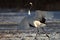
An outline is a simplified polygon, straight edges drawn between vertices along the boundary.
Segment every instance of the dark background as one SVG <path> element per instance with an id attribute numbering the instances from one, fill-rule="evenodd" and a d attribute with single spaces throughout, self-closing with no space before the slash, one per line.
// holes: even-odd
<path id="1" fill-rule="evenodd" d="M 37 10 L 50 11 L 56 11 L 54 10 L 59 11 L 60 11 L 60 1 L 58 0 L 0 0 L 0 8 L 4 8 L 8 9 L 6 8 L 12 9 L 10 8 L 22 9 L 30 9 L 31 8 L 31 10 Z M 29 2 L 32 2 L 33 4 L 34 5 L 30 6 Z"/>

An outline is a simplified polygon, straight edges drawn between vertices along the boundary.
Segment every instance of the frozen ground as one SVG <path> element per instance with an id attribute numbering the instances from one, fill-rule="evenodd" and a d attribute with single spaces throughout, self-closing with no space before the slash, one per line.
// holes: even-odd
<path id="1" fill-rule="evenodd" d="M 17 13 L 16 12 L 10 12 L 9 13 L 8 12 L 6 13 L 5 11 L 4 13 L 0 12 L 0 24 L 2 24 L 2 25 L 0 25 L 0 40 L 60 40 L 60 20 L 58 19 L 58 21 L 56 21 L 56 18 L 59 18 L 60 13 L 58 12 L 58 14 L 55 14 L 55 15 L 59 15 L 55 17 L 53 16 L 53 14 L 49 14 L 47 12 L 41 12 L 41 11 L 38 11 L 38 13 L 37 14 L 34 14 L 34 12 L 33 11 L 31 15 L 29 15 L 27 13 L 25 14 L 25 12 Z M 44 13 L 47 13 L 47 14 L 45 15 L 47 20 L 48 19 L 47 21 L 49 20 L 49 22 L 47 22 L 47 26 L 46 27 L 44 27 L 44 29 L 45 31 L 42 31 L 42 29 L 41 28 L 38 28 L 39 29 L 39 31 L 36 37 L 36 33 L 37 31 L 36 28 L 32 28 L 29 26 L 29 23 L 31 23 L 31 25 L 33 20 L 36 18 L 36 19 L 41 16 L 40 13 L 42 14 L 43 13 L 44 14 Z M 53 12 L 49 12 L 49 13 L 53 13 Z M 49 19 L 51 19 L 50 21 Z M 13 16 L 13 15 L 15 15 Z M 35 18 L 33 19 L 33 18 Z M 54 19 L 52 20 L 52 19 Z M 46 35 L 46 34 L 48 34 Z M 55 12 L 56 13 L 56 12 Z M 55 19 L 54 18 L 55 18 Z M 49 37 L 48 37 L 49 36 Z"/>

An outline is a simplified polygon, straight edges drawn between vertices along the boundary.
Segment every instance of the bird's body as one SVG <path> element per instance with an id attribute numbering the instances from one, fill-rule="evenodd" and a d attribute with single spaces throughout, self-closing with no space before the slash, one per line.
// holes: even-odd
<path id="1" fill-rule="evenodd" d="M 39 21 L 35 20 L 33 23 L 35 27 L 43 27 L 47 25 L 43 23 L 42 23 Z"/>
<path id="2" fill-rule="evenodd" d="M 34 28 L 41 27 L 45 27 L 47 25 L 43 23 L 42 23 L 39 21 L 36 20 L 32 23 L 35 25 L 29 24 L 30 27 L 36 27 Z"/>
<path id="3" fill-rule="evenodd" d="M 47 20 L 43 17 L 39 20 L 35 20 L 34 19 L 33 24 L 34 25 L 30 24 L 29 23 L 30 27 L 37 27 L 35 28 L 40 27 L 45 27 L 46 25 L 45 21 Z"/>

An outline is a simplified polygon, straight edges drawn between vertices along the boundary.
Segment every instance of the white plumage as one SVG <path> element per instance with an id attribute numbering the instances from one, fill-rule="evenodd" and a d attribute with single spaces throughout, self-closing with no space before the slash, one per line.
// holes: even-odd
<path id="1" fill-rule="evenodd" d="M 35 27 L 45 27 L 46 25 L 46 24 L 39 22 L 41 21 L 35 20 L 33 23 Z"/>

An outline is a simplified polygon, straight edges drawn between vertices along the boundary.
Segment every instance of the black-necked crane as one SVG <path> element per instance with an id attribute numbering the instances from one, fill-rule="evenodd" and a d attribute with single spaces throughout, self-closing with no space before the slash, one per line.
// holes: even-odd
<path id="1" fill-rule="evenodd" d="M 33 21 L 33 24 L 35 25 L 29 24 L 30 27 L 37 28 L 37 30 L 36 37 L 39 31 L 38 27 L 39 28 L 40 26 L 45 33 L 46 33 L 43 27 L 46 27 L 46 22 L 45 24 L 46 19 L 43 17 L 42 16 L 41 20 L 37 20 Z M 46 35 L 48 38 L 50 37 L 46 34 Z"/>

